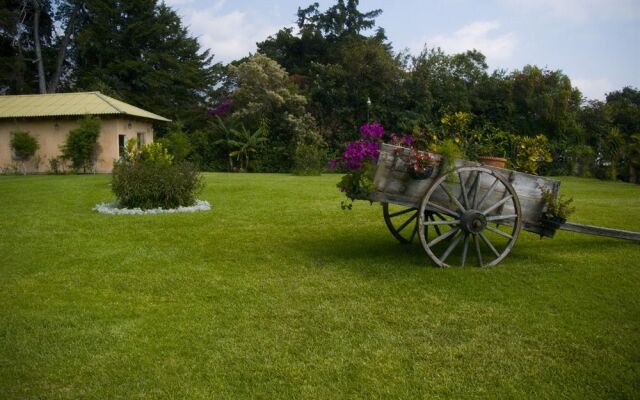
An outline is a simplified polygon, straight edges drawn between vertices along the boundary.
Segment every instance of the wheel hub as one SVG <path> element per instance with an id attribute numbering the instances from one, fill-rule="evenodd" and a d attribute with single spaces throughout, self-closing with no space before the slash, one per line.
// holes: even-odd
<path id="1" fill-rule="evenodd" d="M 471 233 L 478 233 L 483 231 L 487 225 L 487 221 L 485 216 L 481 212 L 473 210 L 467 210 L 463 215 L 461 219 L 461 226 L 464 231 Z"/>

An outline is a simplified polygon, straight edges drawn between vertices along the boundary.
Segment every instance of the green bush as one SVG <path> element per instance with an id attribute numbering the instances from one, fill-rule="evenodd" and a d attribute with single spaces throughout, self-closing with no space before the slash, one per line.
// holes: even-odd
<path id="1" fill-rule="evenodd" d="M 25 161 L 32 157 L 39 148 L 38 140 L 27 132 L 23 131 L 13 131 L 12 134 L 12 138 L 10 144 L 13 151 L 15 155 L 18 160 Z"/>
<path id="2" fill-rule="evenodd" d="M 174 157 L 175 161 L 181 161 L 187 158 L 190 154 L 192 150 L 192 146 L 189 139 L 188 135 L 182 131 L 180 127 L 178 127 L 171 131 L 170 131 L 168 135 L 158 140 L 169 152 Z"/>
<path id="3" fill-rule="evenodd" d="M 26 173 L 26 169 L 25 162 L 34 156 L 35 152 L 39 149 L 39 145 L 36 138 L 32 136 L 27 132 L 20 130 L 12 132 L 12 137 L 10 143 L 10 145 L 14 153 L 16 158 L 22 162 L 24 175 Z"/>
<path id="4" fill-rule="evenodd" d="M 133 151 L 131 141 L 127 145 L 128 150 L 127 155 L 123 160 L 115 162 L 112 174 L 112 190 L 116 196 L 121 207 L 146 209 L 155 208 L 175 208 L 181 206 L 190 206 L 194 204 L 198 193 L 203 189 L 204 185 L 201 175 L 195 165 L 187 162 L 172 163 L 172 158 L 160 143 L 153 143 L 142 146 L 139 150 Z"/>
<path id="5" fill-rule="evenodd" d="M 295 147 L 292 172 L 296 175 L 312 176 L 313 175 L 320 175 L 324 169 L 327 157 L 326 150 L 320 146 L 305 144 L 299 144 Z"/>
<path id="6" fill-rule="evenodd" d="M 62 149 L 62 159 L 71 161 L 71 165 L 74 170 L 86 172 L 92 169 L 96 153 L 97 143 L 101 128 L 101 122 L 98 118 L 90 117 L 86 117 L 80 123 L 80 127 L 70 130 Z"/>

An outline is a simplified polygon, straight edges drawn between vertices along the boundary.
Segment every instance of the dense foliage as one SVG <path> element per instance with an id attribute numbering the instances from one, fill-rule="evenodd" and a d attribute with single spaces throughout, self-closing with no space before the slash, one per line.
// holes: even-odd
<path id="1" fill-rule="evenodd" d="M 535 157 L 552 161 L 537 165 L 538 173 L 579 175 L 638 182 L 640 118 L 640 90 L 628 87 L 609 93 L 604 101 L 585 99 L 564 72 L 525 64 L 521 69 L 489 71 L 484 54 L 472 49 L 458 54 L 447 54 L 438 48 L 425 48 L 418 55 L 395 51 L 376 20 L 383 10 L 362 11 L 357 0 L 337 0 L 324 11 L 315 3 L 297 10 L 297 27 L 286 27 L 257 44 L 258 53 L 223 67 L 189 35 L 175 11 L 158 0 L 111 2 L 100 0 L 42 0 L 31 2 L 8 0 L 0 13 L 0 92 L 12 94 L 66 90 L 98 90 L 167 117 L 180 123 L 179 133 L 165 125 L 155 126 L 160 138 L 173 131 L 165 143 L 177 159 L 186 158 L 206 170 L 296 171 L 307 155 L 340 155 L 348 142 L 357 139 L 357 128 L 364 122 L 379 121 L 390 131 L 414 136 L 418 143 L 449 139 L 457 143 L 466 155 L 495 152 L 510 159 L 511 165 L 532 171 L 526 160 Z M 265 140 L 247 157 L 234 132 L 259 132 Z M 538 156 L 518 150 L 523 142 L 540 147 Z"/>
<path id="2" fill-rule="evenodd" d="M 39 145 L 37 139 L 29 134 L 29 132 L 19 130 L 11 132 L 11 138 L 10 145 L 16 158 L 21 161 L 25 161 L 32 157 L 38 149 Z"/>
<path id="3" fill-rule="evenodd" d="M 184 162 L 173 163 L 173 158 L 160 143 L 149 143 L 138 148 L 134 140 L 130 140 L 127 144 L 126 156 L 114 164 L 111 186 L 120 206 L 130 208 L 139 208 L 143 209 L 160 208 L 170 209 L 182 206 L 192 206 L 195 202 L 195 197 L 203 188 L 202 178 L 196 167 L 192 163 Z"/>
<path id="4" fill-rule="evenodd" d="M 14 157 L 18 160 L 22 162 L 23 168 L 23 173 L 26 174 L 26 169 L 25 162 L 34 156 L 36 152 L 39 148 L 39 144 L 36 138 L 30 135 L 29 132 L 19 130 L 11 132 L 11 137 L 10 144 Z"/>
<path id="5" fill-rule="evenodd" d="M 62 158 L 71 162 L 71 165 L 74 170 L 84 172 L 91 171 L 96 161 L 97 147 L 97 141 L 100 134 L 101 127 L 101 123 L 100 119 L 93 117 L 86 117 L 81 120 L 78 128 L 70 130 L 62 147 Z"/>

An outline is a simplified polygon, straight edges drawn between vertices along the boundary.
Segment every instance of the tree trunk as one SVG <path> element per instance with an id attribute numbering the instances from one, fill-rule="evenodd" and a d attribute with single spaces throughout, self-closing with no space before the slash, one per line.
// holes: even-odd
<path id="1" fill-rule="evenodd" d="M 64 35 L 61 39 L 59 45 L 56 62 L 55 69 L 49 82 L 48 91 L 50 93 L 56 93 L 58 86 L 60 77 L 62 74 L 62 68 L 71 36 L 74 30 L 76 17 L 80 9 L 80 2 L 74 8 L 70 16 L 65 29 Z"/>
<path id="2" fill-rule="evenodd" d="M 32 0 L 34 8 L 33 26 L 33 32 L 36 55 L 36 60 L 37 64 L 38 72 L 39 89 L 41 94 L 46 94 L 46 85 L 44 68 L 41 45 L 39 30 L 40 14 L 40 5 L 38 0 Z"/>

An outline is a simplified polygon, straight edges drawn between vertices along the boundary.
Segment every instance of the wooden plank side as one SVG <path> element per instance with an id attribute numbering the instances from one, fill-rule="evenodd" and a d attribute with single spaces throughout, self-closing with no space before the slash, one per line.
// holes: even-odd
<path id="1" fill-rule="evenodd" d="M 555 180 L 535 175 L 489 166 L 485 167 L 496 172 L 509 179 L 517 194 L 521 204 L 523 219 L 523 229 L 533 233 L 541 233 L 542 229 L 540 223 L 544 206 L 541 188 L 545 188 L 558 195 L 559 193 L 560 182 Z"/>

